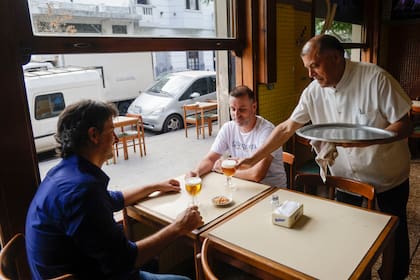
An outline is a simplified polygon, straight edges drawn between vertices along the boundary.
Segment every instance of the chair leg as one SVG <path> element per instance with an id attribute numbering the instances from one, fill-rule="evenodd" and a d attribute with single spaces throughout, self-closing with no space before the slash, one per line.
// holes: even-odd
<path id="1" fill-rule="evenodd" d="M 127 140 L 125 139 L 122 140 L 123 144 L 124 158 L 126 160 L 128 160 L 128 155 Z"/>
<path id="2" fill-rule="evenodd" d="M 205 137 L 205 121 L 204 117 L 202 117 L 201 122 L 201 130 L 203 135 L 202 136 L 204 140 Z"/>
<path id="3" fill-rule="evenodd" d="M 212 122 L 211 118 L 208 118 L 207 120 L 207 124 L 209 132 L 209 136 L 213 135 L 212 134 Z"/>
<path id="4" fill-rule="evenodd" d="M 142 139 L 141 135 L 138 135 L 138 140 L 137 138 L 138 142 L 140 155 L 140 157 L 143 157 L 143 153 L 142 146 L 141 137 Z"/>
<path id="5" fill-rule="evenodd" d="M 200 127 L 197 123 L 196 126 L 196 133 L 197 139 L 199 139 L 200 131 Z"/>
<path id="6" fill-rule="evenodd" d="M 115 148 L 113 146 L 113 163 L 116 164 L 116 152 L 118 152 L 118 148 L 116 143 Z"/>

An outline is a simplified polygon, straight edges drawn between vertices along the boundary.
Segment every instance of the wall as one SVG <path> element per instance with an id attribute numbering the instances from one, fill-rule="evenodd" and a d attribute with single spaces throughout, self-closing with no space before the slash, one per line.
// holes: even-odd
<path id="1" fill-rule="evenodd" d="M 302 90 L 309 82 L 306 71 L 300 58 L 300 51 L 302 46 L 311 36 L 311 13 L 307 10 L 297 9 L 291 4 L 277 3 L 276 7 L 277 11 L 276 22 L 277 34 L 276 38 L 277 62 L 277 82 L 271 85 L 273 89 L 268 89 L 267 85 L 258 85 L 259 114 L 272 122 L 276 125 L 288 118 L 298 101 Z"/>
<path id="2" fill-rule="evenodd" d="M 415 21 L 405 22 L 403 21 L 391 22 L 386 25 L 388 42 L 387 60 L 384 66 L 400 83 L 409 96 L 413 99 L 420 97 L 420 33 L 420 20 Z"/>

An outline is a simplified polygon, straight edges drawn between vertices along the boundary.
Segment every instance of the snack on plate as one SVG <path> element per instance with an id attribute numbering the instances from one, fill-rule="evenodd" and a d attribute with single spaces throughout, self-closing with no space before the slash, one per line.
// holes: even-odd
<path id="1" fill-rule="evenodd" d="M 231 201 L 232 200 L 227 197 L 222 195 L 218 196 L 217 196 L 212 199 L 213 203 L 217 205 L 225 205 L 230 203 Z"/>

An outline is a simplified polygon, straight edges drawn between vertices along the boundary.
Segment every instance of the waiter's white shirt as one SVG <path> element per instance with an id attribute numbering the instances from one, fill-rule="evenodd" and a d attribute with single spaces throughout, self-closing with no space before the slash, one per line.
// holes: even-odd
<path id="1" fill-rule="evenodd" d="M 374 64 L 353 62 L 346 60 L 345 70 L 342 78 L 335 88 L 329 87 L 322 88 L 316 80 L 312 81 L 303 92 L 297 106 L 291 115 L 291 119 L 299 123 L 306 123 L 310 121 L 314 124 L 333 123 L 342 123 L 361 124 L 383 129 L 402 118 L 411 109 L 411 100 L 395 79 L 383 69 Z M 347 148 L 337 147 L 338 155 L 334 164 L 330 169 L 332 175 L 351 178 L 372 184 L 378 193 L 388 190 L 404 182 L 409 177 L 409 168 L 410 154 L 406 140 L 401 140 L 389 144 L 373 145 L 362 148 Z"/>

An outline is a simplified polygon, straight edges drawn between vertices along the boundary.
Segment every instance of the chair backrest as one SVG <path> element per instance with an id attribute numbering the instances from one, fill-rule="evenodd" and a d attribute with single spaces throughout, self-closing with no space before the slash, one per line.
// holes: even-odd
<path id="1" fill-rule="evenodd" d="M 198 108 L 199 108 L 198 104 L 194 104 L 194 103 L 192 104 L 187 104 L 183 105 L 184 114 L 184 118 L 187 118 L 185 117 L 193 115 L 195 114 L 196 116 L 199 112 Z"/>
<path id="2" fill-rule="evenodd" d="M 309 189 L 313 189 L 319 187 L 317 186 L 326 185 L 329 190 L 329 198 L 334 200 L 334 194 L 336 188 L 353 193 L 360 195 L 367 199 L 367 209 L 374 209 L 374 205 L 375 191 L 373 186 L 367 183 L 362 182 L 354 180 L 347 178 L 336 176 L 327 176 L 325 184 L 321 178 L 318 174 L 297 174 L 295 178 L 295 182 L 294 186 L 297 187 L 299 186 L 304 188 L 304 192 L 308 192 Z"/>
<path id="3" fill-rule="evenodd" d="M 24 279 L 30 277 L 29 268 L 27 261 L 24 234 L 18 233 L 10 240 L 0 252 L 0 279 Z"/>
<path id="4" fill-rule="evenodd" d="M 292 187 L 294 183 L 294 172 L 295 174 L 294 167 L 294 163 L 295 157 L 293 154 L 286 152 L 283 151 L 283 163 L 287 165 L 288 166 L 288 170 L 287 181 L 289 187 Z"/>
<path id="5" fill-rule="evenodd" d="M 208 253 L 209 255 L 209 244 L 211 241 L 207 238 L 205 238 L 202 244 L 200 257 L 201 261 L 201 264 L 203 272 L 205 279 L 210 280 L 216 280 L 218 279 L 215 275 L 210 267 L 209 262 Z"/>
<path id="6" fill-rule="evenodd" d="M 127 117 L 138 118 L 139 122 L 140 130 L 143 130 L 144 132 L 144 127 L 142 117 L 140 114 L 136 114 L 126 113 L 125 116 Z"/>
<path id="7" fill-rule="evenodd" d="M 24 234 L 18 233 L 1 249 L 0 254 L 0 279 L 5 280 L 9 280 L 30 279 L 31 276 L 27 260 L 25 240 Z M 76 279 L 73 274 L 67 274 L 50 279 L 51 280 L 67 280 Z"/>

